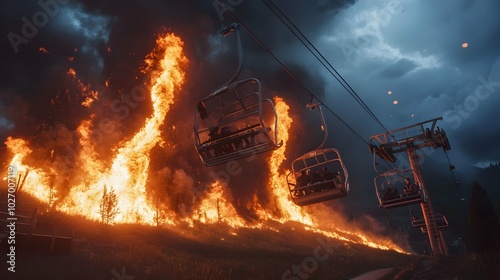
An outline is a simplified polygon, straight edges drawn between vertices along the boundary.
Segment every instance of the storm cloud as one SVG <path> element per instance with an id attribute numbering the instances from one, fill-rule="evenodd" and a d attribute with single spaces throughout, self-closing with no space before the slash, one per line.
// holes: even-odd
<path id="1" fill-rule="evenodd" d="M 144 58 L 154 47 L 156 33 L 172 32 L 183 38 L 189 63 L 186 84 L 170 114 L 183 122 L 165 125 L 165 130 L 173 142 L 179 143 L 175 151 L 164 152 L 169 157 L 151 156 L 157 173 L 196 177 L 201 181 L 210 181 L 219 169 L 204 169 L 195 152 L 192 133 L 193 114 L 197 101 L 230 78 L 237 66 L 234 36 L 223 37 L 217 32 L 221 25 L 231 23 L 232 17 L 213 1 L 69 1 L 2 1 L 2 30 L 0 84 L 0 139 L 3 144 L 8 136 L 30 139 L 39 150 L 39 157 L 43 159 L 56 146 L 64 156 L 64 147 L 76 148 L 75 131 L 82 119 L 92 118 L 95 127 L 104 118 L 109 119 L 116 129 L 102 138 L 102 152 L 133 133 L 151 109 L 149 100 L 132 100 L 134 106 L 126 106 L 132 90 L 144 83 Z M 394 129 L 438 117 L 444 118 L 439 125 L 447 131 L 452 147 L 451 156 L 461 168 L 500 161 L 500 130 L 495 121 L 500 97 L 500 20 L 496 14 L 500 7 L 499 1 L 448 0 L 430 4 L 422 1 L 379 0 L 374 1 L 273 1 L 307 36 L 344 77 L 387 128 Z M 300 80 L 366 140 L 372 135 L 383 131 L 277 18 L 262 1 L 222 1 Z M 255 76 L 261 80 L 267 93 L 282 96 L 291 105 L 294 121 L 288 161 L 313 148 L 321 141 L 321 132 L 310 133 L 312 127 L 319 126 L 317 115 L 306 110 L 304 105 L 310 98 L 242 28 L 241 32 L 245 55 L 241 77 Z M 363 140 L 332 115 L 325 113 L 331 132 L 327 145 L 336 147 L 340 150 L 353 179 L 352 185 L 372 185 L 371 156 Z M 249 184 L 246 176 L 235 176 L 233 189 L 243 205 L 250 200 L 254 188 L 265 201 L 264 187 L 266 176 L 263 158 L 249 164 L 243 163 L 245 172 L 254 174 L 254 183 Z M 91 109 L 81 105 L 92 91 L 99 91 L 99 98 Z M 126 119 L 110 109 L 115 99 L 128 110 Z M 365 187 L 353 191 L 362 196 Z M 47 139 L 52 139 L 52 147 L 47 147 Z"/>

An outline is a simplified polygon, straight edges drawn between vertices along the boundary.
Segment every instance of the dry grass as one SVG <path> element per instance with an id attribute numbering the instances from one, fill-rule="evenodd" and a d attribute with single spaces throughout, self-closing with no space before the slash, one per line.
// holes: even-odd
<path id="1" fill-rule="evenodd" d="M 158 228 L 140 225 L 121 225 L 109 226 L 77 217 L 72 217 L 59 213 L 39 215 L 36 233 L 53 233 L 55 229 L 58 235 L 74 236 L 75 243 L 70 254 L 52 255 L 45 251 L 22 250 L 18 246 L 16 262 L 16 274 L 6 272 L 6 254 L 2 251 L 0 260 L 3 264 L 0 273 L 0 279 L 117 279 L 262 279 L 281 279 L 283 274 L 294 265 L 302 265 L 303 260 L 314 257 L 314 249 L 319 246 L 317 238 L 327 241 L 326 237 L 305 230 L 302 225 L 295 223 L 278 224 L 274 223 L 269 224 L 270 229 L 232 228 L 224 224 L 200 224 Z M 324 261 L 320 261 L 313 271 L 307 274 L 308 279 L 346 279 L 370 270 L 384 267 L 405 266 L 412 258 L 393 252 L 376 250 L 355 244 L 340 243 L 334 240 L 329 240 L 337 246 L 333 254 Z M 125 274 L 133 277 L 125 278 Z"/>

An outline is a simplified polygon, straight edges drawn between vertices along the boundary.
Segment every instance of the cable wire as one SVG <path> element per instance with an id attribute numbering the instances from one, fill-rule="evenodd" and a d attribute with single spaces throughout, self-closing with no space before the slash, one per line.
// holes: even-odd
<path id="1" fill-rule="evenodd" d="M 324 56 L 314 45 L 287 16 L 283 13 L 281 9 L 274 4 L 271 0 L 263 0 L 264 4 L 279 18 L 282 22 L 301 42 L 313 55 L 325 68 L 346 90 L 377 123 L 388 132 L 388 130 L 374 113 L 336 69 L 332 65 Z M 272 7 L 267 3 L 269 2 L 272 6 Z M 286 20 L 286 23 L 283 18 L 283 16 Z M 314 49 L 315 53 L 310 48 Z M 296 33 L 297 31 L 300 35 L 300 36 Z M 278 10 L 279 14 L 276 12 Z M 289 26 L 291 25 L 293 29 Z M 310 46 L 306 45 L 309 44 Z"/>
<path id="2" fill-rule="evenodd" d="M 324 56 L 314 45 L 286 15 L 282 12 L 280 8 L 275 5 L 271 0 L 263 0 L 264 3 L 297 38 L 325 68 L 342 86 L 379 125 L 386 131 L 388 136 L 394 140 L 396 144 L 402 148 L 399 143 L 386 127 L 361 98 L 356 92 L 342 76 Z M 271 3 L 272 7 L 267 2 Z M 283 16 L 286 20 L 286 23 L 283 18 Z M 315 52 L 310 49 L 313 48 Z M 310 46 L 305 43 L 307 42 Z M 291 25 L 293 29 L 289 26 Z M 296 33 L 298 32 L 300 36 Z M 279 14 L 276 12 L 277 10 Z M 392 166 L 388 163 L 392 167 Z"/>
<path id="3" fill-rule="evenodd" d="M 272 52 L 272 51 L 265 46 L 262 41 L 260 41 L 257 37 L 233 12 L 226 8 L 226 12 L 237 22 L 239 23 L 241 27 L 245 29 L 245 30 L 264 50 L 270 54 L 273 58 L 283 69 L 298 85 L 316 99 L 331 113 L 340 121 L 350 130 L 365 143 L 368 145 L 370 144 L 357 132 L 320 99 L 314 94 L 301 82 L 293 74 Z M 223 3 L 219 2 L 222 7 L 225 7 Z"/>

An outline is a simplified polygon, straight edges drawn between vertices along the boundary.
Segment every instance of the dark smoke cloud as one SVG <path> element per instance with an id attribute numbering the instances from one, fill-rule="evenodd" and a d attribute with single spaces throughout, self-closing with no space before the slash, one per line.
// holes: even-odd
<path id="1" fill-rule="evenodd" d="M 216 0 L 160 1 L 107 1 L 85 0 L 59 4 L 59 10 L 40 28 L 15 50 L 8 38 L 11 32 L 23 37 L 23 25 L 44 9 L 35 1 L 1 1 L 0 29 L 3 37 L 0 43 L 0 142 L 9 136 L 27 139 L 33 152 L 26 162 L 51 174 L 51 182 L 61 196 L 83 181 L 77 128 L 82 120 L 92 120 L 93 129 L 101 130 L 100 125 L 105 118 L 114 127 L 112 131 L 94 135 L 95 148 L 102 160 L 109 160 L 113 149 L 133 135 L 151 113 L 150 99 L 136 100 L 131 97 L 134 89 L 147 86 L 147 75 L 141 72 L 144 58 L 154 47 L 157 33 L 172 32 L 182 37 L 189 62 L 186 84 L 178 95 L 162 129 L 164 140 L 176 146 L 158 146 L 152 149 L 147 189 L 153 202 L 159 196 L 159 205 L 181 217 L 192 215 L 198 202 L 206 195 L 210 183 L 227 171 L 225 165 L 208 168 L 202 165 L 193 146 L 193 119 L 196 102 L 232 77 L 237 65 L 234 34 L 223 38 L 217 31 L 221 25 L 233 22 L 228 14 L 220 14 L 213 4 Z M 381 0 L 369 1 L 297 1 L 275 0 L 276 4 L 291 18 L 343 75 L 389 129 L 394 129 L 441 116 L 445 117 L 440 125 L 447 131 L 453 149 L 449 154 L 458 171 L 475 163 L 499 162 L 500 158 L 498 146 L 499 130 L 491 120 L 496 119 L 500 78 L 498 0 L 450 0 L 431 6 L 421 1 Z M 366 139 L 383 131 L 323 69 L 261 1 L 243 0 L 222 2 L 233 4 L 233 11 L 298 78 Z M 372 158 L 365 143 L 329 113 L 324 113 L 331 133 L 326 146 L 338 148 L 349 172 L 351 189 L 348 197 L 307 208 L 320 223 L 338 223 L 353 218 L 378 233 L 387 234 L 365 214 L 407 217 L 406 209 L 397 212 L 380 211 L 374 192 Z M 256 77 L 262 81 L 265 97 L 282 96 L 290 106 L 293 123 L 284 166 L 288 167 L 294 158 L 316 147 L 321 141 L 317 111 L 310 112 L 304 107 L 310 98 L 245 31 L 241 29 L 245 55 L 241 78 Z M 239 160 L 240 173 L 229 177 L 229 191 L 237 211 L 248 221 L 256 218 L 251 205 L 255 196 L 266 209 L 275 209 L 275 203 L 269 193 L 268 178 L 265 156 L 260 156 L 251 161 Z M 447 164 L 442 151 L 436 151 L 433 155 L 425 156 L 424 177 L 432 193 L 436 211 L 441 212 L 439 201 L 458 191 L 443 179 Z M 100 94 L 90 109 L 81 105 L 85 97 L 81 85 Z M 9 158 L 4 145 L 0 150 L 1 161 L 4 166 Z M 444 189 L 449 193 L 434 196 L 435 191 Z M 474 93 L 479 88 L 483 96 L 479 100 Z M 46 3 L 62 3 L 66 1 L 42 0 Z M 435 170 L 439 175 L 427 176 L 429 170 Z M 70 68 L 75 70 L 76 78 L 67 73 Z M 463 42 L 469 42 L 469 48 L 460 47 Z M 391 102 L 395 99 L 399 100 L 397 107 Z"/>
<path id="2" fill-rule="evenodd" d="M 80 149 L 76 129 L 84 119 L 92 120 L 93 128 L 98 130 L 104 118 L 114 127 L 113 131 L 93 135 L 97 151 L 104 160 L 110 157 L 110 150 L 137 131 L 151 111 L 149 99 L 129 101 L 131 93 L 136 87 L 146 86 L 147 75 L 141 73 L 144 57 L 154 48 L 156 33 L 173 32 L 185 41 L 185 52 L 190 61 L 184 88 L 177 98 L 164 127 L 164 139 L 176 144 L 175 149 L 155 147 L 152 153 L 150 190 L 153 194 L 163 190 L 162 202 L 181 216 L 190 212 L 200 194 L 225 167 L 206 168 L 202 165 L 193 147 L 192 124 L 196 102 L 230 78 L 237 66 L 234 35 L 223 38 L 217 31 L 221 25 L 233 22 L 228 14 L 224 14 L 222 20 L 212 1 L 68 1 L 47 1 L 53 14 L 47 17 L 47 22 L 32 30 L 25 30 L 31 37 L 13 46 L 7 35 L 11 33 L 24 37 L 23 24 L 43 19 L 33 17 L 45 9 L 35 1 L 3 1 L 1 9 L 2 19 L 1 32 L 4 36 L 1 47 L 2 68 L 0 74 L 0 138 L 4 143 L 7 136 L 20 137 L 29 141 L 34 153 L 29 157 L 32 163 L 45 166 L 54 177 L 53 183 L 63 195 L 78 179 L 80 164 L 77 155 Z M 300 155 L 303 147 L 292 143 L 300 138 L 303 114 L 308 116 L 303 106 L 309 98 L 279 67 L 260 46 L 241 29 L 245 58 L 241 78 L 255 76 L 263 82 L 266 97 L 273 97 L 267 93 L 282 96 L 291 105 L 295 129 L 291 136 L 291 151 L 291 158 Z M 316 71 L 306 68 L 291 57 L 297 48 L 293 35 L 283 28 L 261 1 L 243 1 L 232 10 L 258 37 L 290 67 L 293 73 L 317 94 L 323 95 L 325 82 Z M 265 157 L 258 157 L 250 162 L 241 161 L 241 174 L 231 177 L 230 187 L 238 211 L 245 217 L 252 219 L 254 214 L 247 206 L 256 193 L 263 204 L 273 203 L 269 197 L 267 182 L 268 177 Z M 276 1 L 309 35 L 314 36 L 321 31 L 321 23 L 335 16 L 338 11 L 354 1 L 316 1 L 287 3 Z M 82 86 L 88 91 L 99 91 L 99 97 L 89 109 L 80 104 L 86 99 Z M 321 141 L 320 136 L 309 140 L 313 143 Z M 74 68 L 75 78 L 67 72 Z"/>

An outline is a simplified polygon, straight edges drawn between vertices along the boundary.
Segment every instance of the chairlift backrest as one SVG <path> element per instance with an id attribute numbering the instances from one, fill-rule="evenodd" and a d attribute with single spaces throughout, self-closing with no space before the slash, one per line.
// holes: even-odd
<path id="1" fill-rule="evenodd" d="M 349 190 L 349 182 L 348 173 L 339 154 L 338 150 L 331 148 L 317 149 L 307 153 L 296 159 L 292 163 L 292 172 L 287 176 L 287 180 L 292 201 L 299 206 L 303 206 L 335 199 L 343 197 L 347 195 Z"/>
<path id="2" fill-rule="evenodd" d="M 234 23 L 228 26 L 223 26 L 220 31 L 222 35 L 226 36 L 234 32 L 237 36 L 237 48 L 239 63 L 235 74 L 223 85 L 213 91 L 198 103 L 195 112 L 194 138 L 197 151 L 203 163 L 208 166 L 216 165 L 266 152 L 280 147 L 282 143 L 277 141 L 277 127 L 278 119 L 273 102 L 269 99 L 263 99 L 259 80 L 252 78 L 241 80 L 237 80 L 242 67 L 243 55 L 241 40 L 238 30 L 239 23 Z"/>
<path id="3" fill-rule="evenodd" d="M 205 165 L 210 166 L 215 165 L 269 151 L 280 147 L 282 143 L 277 143 L 277 115 L 272 100 L 262 98 L 260 82 L 256 79 L 251 78 L 235 82 L 218 89 L 198 103 L 195 115 L 195 124 L 194 128 L 195 138 L 195 145 L 200 156 Z"/>

